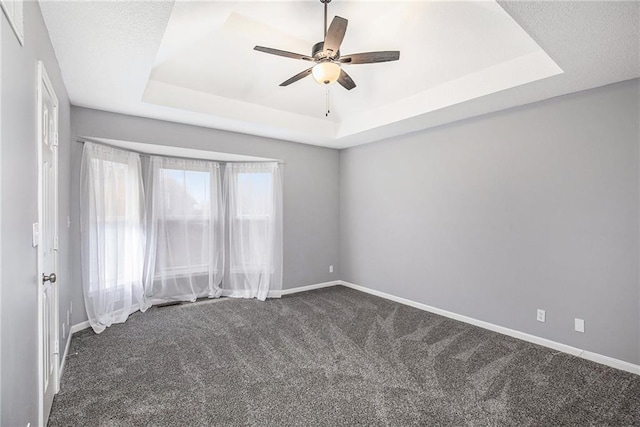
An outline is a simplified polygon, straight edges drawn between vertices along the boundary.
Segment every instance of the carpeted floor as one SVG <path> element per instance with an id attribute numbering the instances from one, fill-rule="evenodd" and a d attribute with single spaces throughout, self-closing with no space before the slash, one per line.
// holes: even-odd
<path id="1" fill-rule="evenodd" d="M 265 302 L 235 299 L 157 308 L 131 316 L 125 324 L 113 326 L 98 336 L 88 329 L 73 336 L 60 393 L 55 398 L 48 426 L 93 426 L 326 425 L 533 426 L 586 425 L 640 426 L 640 377 L 343 287 L 337 287 L 296 294 Z"/>

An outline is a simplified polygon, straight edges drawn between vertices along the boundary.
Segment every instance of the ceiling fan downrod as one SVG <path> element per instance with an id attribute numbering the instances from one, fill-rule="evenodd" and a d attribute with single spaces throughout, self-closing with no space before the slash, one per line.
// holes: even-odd
<path id="1" fill-rule="evenodd" d="M 332 2 L 330 1 L 332 0 L 320 0 L 320 2 L 324 4 L 324 22 L 323 35 L 323 39 L 326 38 L 327 33 L 327 29 L 328 3 Z"/>

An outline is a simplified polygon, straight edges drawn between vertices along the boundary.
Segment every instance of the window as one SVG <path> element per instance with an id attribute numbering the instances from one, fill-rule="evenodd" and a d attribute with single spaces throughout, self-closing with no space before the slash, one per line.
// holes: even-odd
<path id="1" fill-rule="evenodd" d="M 272 272 L 272 253 L 274 226 L 274 180 L 272 166 L 260 164 L 227 165 L 227 168 L 233 169 L 233 193 L 231 197 L 230 212 L 235 212 L 231 219 L 230 229 L 231 239 L 231 272 Z"/>
<path id="2" fill-rule="evenodd" d="M 217 215 L 212 216 L 211 183 L 211 174 L 207 171 L 161 168 L 159 172 L 159 188 L 162 197 L 160 201 L 162 212 L 158 217 L 160 232 L 164 234 L 163 239 L 167 244 L 158 245 L 155 276 L 179 276 L 187 274 L 208 273 L 212 260 L 210 256 L 210 236 L 213 222 L 217 221 Z"/>
<path id="3" fill-rule="evenodd" d="M 282 281 L 282 183 L 278 163 L 260 164 L 246 163 L 225 165 L 225 191 L 227 202 L 223 200 L 220 166 L 217 162 L 150 156 L 147 180 L 143 184 L 140 158 L 138 154 L 88 142 L 84 146 L 81 174 L 81 223 L 83 284 L 88 318 L 95 331 L 99 332 L 112 323 L 125 321 L 135 302 L 142 311 L 154 304 L 172 301 L 193 301 L 202 297 L 218 297 L 223 294 L 222 284 L 227 253 L 231 268 L 226 277 L 225 287 L 229 296 L 266 298 L 270 290 L 280 290 Z M 225 227 L 228 223 L 229 239 L 225 241 Z"/>
<path id="4" fill-rule="evenodd" d="M 236 217 L 240 219 L 248 219 L 263 220 L 267 219 L 273 215 L 273 197 L 272 174 L 263 172 L 256 172 L 252 173 L 238 173 L 237 178 L 237 199 L 238 197 Z"/>
<path id="5" fill-rule="evenodd" d="M 97 252 L 93 255 L 97 261 L 102 256 L 102 267 L 92 269 L 90 279 L 90 291 L 116 290 L 130 283 L 132 277 L 138 273 L 143 262 L 141 214 L 141 206 L 138 200 L 140 184 L 138 174 L 130 170 L 130 164 L 100 152 L 100 156 L 91 159 L 91 167 L 93 175 L 100 178 L 93 182 L 93 193 L 96 198 L 94 207 L 95 220 L 100 226 L 90 228 L 91 247 Z"/>
<path id="6" fill-rule="evenodd" d="M 124 322 L 136 303 L 144 310 L 142 279 L 144 263 L 144 233 L 143 218 L 144 206 L 140 159 L 137 154 L 88 142 L 84 146 L 80 177 L 81 187 L 80 191 L 82 279 L 88 320 L 97 334 L 113 323 Z"/>
<path id="7" fill-rule="evenodd" d="M 270 266 L 271 262 L 269 255 L 271 224 L 271 219 L 273 215 L 273 203 L 272 174 L 267 172 L 241 172 L 236 175 L 237 201 L 235 223 L 236 236 L 240 244 L 235 246 L 235 256 L 231 259 L 236 261 L 232 267 L 232 271 L 261 271 Z"/>
<path id="8" fill-rule="evenodd" d="M 163 189 L 165 212 L 166 219 L 179 218 L 191 218 L 195 219 L 207 217 L 211 209 L 210 188 L 210 183 L 211 179 L 208 171 L 179 170 L 177 169 L 162 168 L 160 171 L 160 180 L 163 181 Z"/>
<path id="9" fill-rule="evenodd" d="M 276 163 L 228 163 L 225 168 L 225 187 L 229 217 L 229 274 L 225 281 L 225 288 L 229 287 L 231 296 L 248 298 L 253 297 L 264 300 L 270 291 L 280 289 L 282 281 L 282 180 L 280 166 Z"/>
<path id="10" fill-rule="evenodd" d="M 200 297 L 216 297 L 221 293 L 220 286 L 224 269 L 224 226 L 222 220 L 222 202 L 219 165 L 215 162 L 151 156 L 147 183 L 147 206 L 149 210 L 147 234 L 147 264 L 145 276 L 145 296 L 153 303 L 180 300 L 194 300 Z"/>

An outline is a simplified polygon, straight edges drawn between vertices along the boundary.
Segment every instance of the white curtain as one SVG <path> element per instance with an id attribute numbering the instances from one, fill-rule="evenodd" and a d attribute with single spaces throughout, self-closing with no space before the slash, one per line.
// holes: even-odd
<path id="1" fill-rule="evenodd" d="M 224 185 L 229 227 L 229 272 L 224 282 L 225 294 L 232 297 L 255 298 L 265 300 L 271 291 L 279 291 L 282 287 L 282 182 L 280 166 L 276 163 L 229 163 L 225 166 Z"/>
<path id="2" fill-rule="evenodd" d="M 174 301 L 193 301 L 201 297 L 219 297 L 222 292 L 220 286 L 224 271 L 224 223 L 219 164 L 214 162 L 167 158 L 151 156 L 147 184 L 147 232 L 148 236 L 144 286 L 146 304 L 156 304 Z"/>
<path id="3" fill-rule="evenodd" d="M 142 279 L 144 260 L 144 194 L 142 184 L 140 159 L 137 154 L 92 143 L 85 143 L 81 168 L 81 223 L 82 277 L 85 305 L 89 321 L 94 331 L 99 333 L 112 324 L 124 322 L 132 311 L 136 310 L 138 304 L 144 311 Z"/>

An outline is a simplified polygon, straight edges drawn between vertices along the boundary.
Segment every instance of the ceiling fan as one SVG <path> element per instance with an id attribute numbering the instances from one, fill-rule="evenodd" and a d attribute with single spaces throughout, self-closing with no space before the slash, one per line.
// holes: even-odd
<path id="1" fill-rule="evenodd" d="M 332 0 L 320 0 L 324 5 L 324 40 L 313 45 L 311 56 L 256 45 L 254 49 L 262 52 L 294 59 L 298 59 L 315 63 L 315 65 L 297 74 L 280 84 L 280 86 L 287 86 L 311 74 L 318 83 L 328 85 L 337 82 L 348 90 L 355 88 L 356 84 L 348 74 L 341 68 L 341 64 L 364 64 L 395 61 L 399 59 L 400 51 L 385 51 L 358 53 L 341 56 L 340 48 L 346 32 L 348 20 L 339 16 L 335 16 L 327 30 L 327 5 Z"/>

